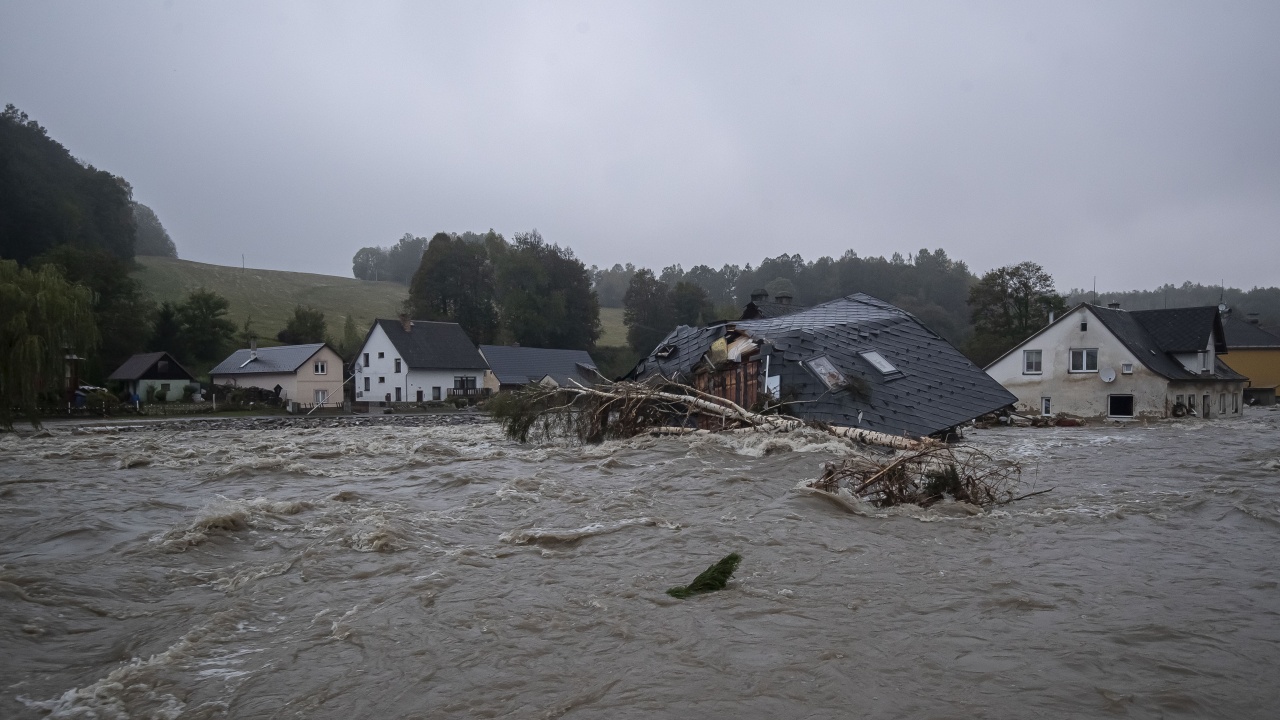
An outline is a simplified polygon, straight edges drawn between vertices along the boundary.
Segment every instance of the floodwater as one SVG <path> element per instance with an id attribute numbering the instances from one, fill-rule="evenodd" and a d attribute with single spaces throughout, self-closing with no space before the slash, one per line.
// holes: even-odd
<path id="1" fill-rule="evenodd" d="M 588 447 L 519 447 L 489 425 L 462 426 L 103 431 L 0 438 L 0 718 L 256 718 L 527 717 L 531 718 L 1122 717 L 1273 718 L 1280 715 L 1280 441 L 1280 412 L 1251 411 L 1243 419 L 1127 427 L 995 430 L 971 433 L 970 442 L 1026 462 L 1024 490 L 1056 489 L 993 511 L 973 515 L 958 506 L 857 513 L 795 488 L 846 447 L 822 435 L 645 438 Z M 734 550 L 744 559 L 727 590 L 680 601 L 663 594 Z"/>

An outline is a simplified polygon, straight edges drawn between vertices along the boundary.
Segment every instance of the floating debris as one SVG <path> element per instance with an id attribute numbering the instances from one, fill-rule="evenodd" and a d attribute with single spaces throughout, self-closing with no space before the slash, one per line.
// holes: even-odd
<path id="1" fill-rule="evenodd" d="M 835 496 L 847 496 L 881 507 L 912 503 L 925 507 L 945 499 L 968 503 L 980 507 L 1003 504 L 1028 496 L 1014 497 L 1014 490 L 1021 475 L 1021 465 L 972 448 L 929 447 L 879 459 L 866 455 L 855 455 L 839 461 L 824 463 L 822 477 L 807 484 L 809 488 Z"/>
<path id="2" fill-rule="evenodd" d="M 736 553 L 731 553 L 715 563 L 702 572 L 688 586 L 679 586 L 668 589 L 666 593 L 674 598 L 684 599 L 694 595 L 718 591 L 725 588 L 729 579 L 737 568 L 741 560 L 741 556 Z"/>

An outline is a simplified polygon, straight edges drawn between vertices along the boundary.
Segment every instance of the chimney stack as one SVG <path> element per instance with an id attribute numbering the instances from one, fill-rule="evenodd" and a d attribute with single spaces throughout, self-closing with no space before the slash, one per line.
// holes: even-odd
<path id="1" fill-rule="evenodd" d="M 410 333 L 412 329 L 412 322 L 407 314 L 400 314 L 399 317 L 404 332 Z"/>
<path id="2" fill-rule="evenodd" d="M 750 295 L 752 302 L 759 302 L 768 299 L 769 295 L 768 291 L 764 288 L 753 290 Z"/>
<path id="3" fill-rule="evenodd" d="M 775 296 L 775 300 L 780 304 L 785 305 L 790 305 L 792 301 L 792 296 L 789 292 L 785 291 L 780 292 Z"/>
<path id="4" fill-rule="evenodd" d="M 250 337 L 250 357 L 257 359 L 257 342 L 256 335 Z"/>
<path id="5" fill-rule="evenodd" d="M 1258 325 L 1260 322 L 1259 313 L 1255 312 L 1248 312 L 1246 315 L 1246 321 L 1250 324 Z"/>
<path id="6" fill-rule="evenodd" d="M 1121 304 L 1118 302 L 1111 302 L 1106 306 L 1110 309 L 1116 310 L 1120 309 Z"/>

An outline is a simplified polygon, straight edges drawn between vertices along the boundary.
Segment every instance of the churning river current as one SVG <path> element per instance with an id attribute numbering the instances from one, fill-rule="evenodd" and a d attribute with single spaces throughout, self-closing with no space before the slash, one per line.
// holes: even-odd
<path id="1" fill-rule="evenodd" d="M 158 425 L 134 429 L 58 426 L 0 436 L 0 718 L 395 718 L 400 717 L 777 718 L 1280 717 L 1280 411 L 1251 410 L 1241 419 L 1158 423 L 1148 426 L 970 431 L 968 442 L 1025 463 L 1022 491 L 1055 490 L 977 514 L 957 505 L 856 512 L 795 488 L 847 446 L 823 434 L 648 437 L 589 446 L 519 446 L 490 423 L 350 426 Z M 734 550 L 744 558 L 727 590 L 679 601 L 663 594 Z"/>

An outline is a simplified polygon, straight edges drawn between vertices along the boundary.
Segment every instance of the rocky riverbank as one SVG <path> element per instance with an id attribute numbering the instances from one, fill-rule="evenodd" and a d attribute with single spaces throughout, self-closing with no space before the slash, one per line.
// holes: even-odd
<path id="1" fill-rule="evenodd" d="M 440 427 L 485 424 L 493 422 L 487 413 L 472 411 L 461 412 L 384 415 L 337 415 L 248 417 L 180 417 L 139 421 L 47 422 L 39 429 L 15 427 L 14 433 L 20 436 L 45 437 L 67 434 L 80 435 L 144 432 L 224 431 L 228 430 L 253 431 L 285 429 L 379 427 Z"/>

